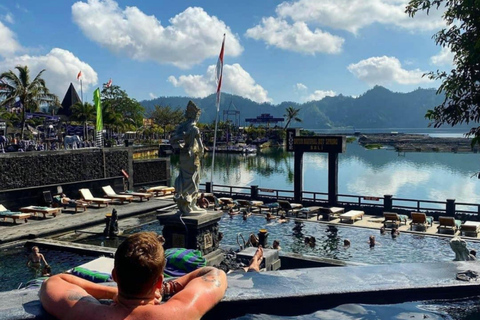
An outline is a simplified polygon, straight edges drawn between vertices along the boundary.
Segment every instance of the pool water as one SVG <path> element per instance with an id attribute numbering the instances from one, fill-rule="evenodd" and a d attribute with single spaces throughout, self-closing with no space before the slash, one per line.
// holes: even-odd
<path id="1" fill-rule="evenodd" d="M 296 319 L 300 320 L 321 319 L 351 320 L 355 319 L 370 320 L 398 319 L 421 320 L 427 319 L 432 320 L 467 320 L 480 319 L 480 300 L 478 296 L 470 299 L 454 300 L 445 301 L 443 300 L 408 302 L 396 304 L 384 305 L 350 304 L 341 305 L 335 308 L 324 310 L 320 310 L 310 314 L 290 316 L 283 316 L 260 314 L 248 314 L 234 319 L 239 320 L 275 320 Z"/>
<path id="2" fill-rule="evenodd" d="M 292 230 L 295 224 L 294 218 L 285 223 L 279 223 L 275 221 L 267 222 L 263 216 L 257 215 L 250 216 L 245 222 L 239 214 L 231 218 L 226 213 L 219 221 L 220 230 L 224 235 L 221 244 L 228 246 L 236 246 L 243 245 L 243 239 L 248 240 L 248 236 L 252 233 L 257 234 L 260 229 L 268 229 L 268 245 L 272 245 L 273 240 L 278 239 L 283 252 L 291 252 L 300 254 L 360 263 L 371 264 L 420 263 L 425 262 L 452 261 L 455 255 L 449 245 L 450 237 L 439 237 L 419 234 L 403 233 L 393 239 L 389 233 L 381 235 L 379 230 L 333 225 L 338 231 L 332 231 L 326 223 L 304 222 L 302 232 L 295 234 Z M 124 235 L 145 231 L 154 231 L 160 234 L 163 228 L 153 215 L 151 222 L 126 231 Z M 106 241 L 102 235 L 97 237 L 89 237 L 79 242 L 91 244 L 112 247 L 117 247 L 123 238 Z M 314 236 L 317 244 L 313 247 L 303 244 L 306 236 Z M 467 241 L 468 248 L 480 252 L 480 242 L 472 241 Z M 376 239 L 376 247 L 370 248 L 368 239 L 373 234 Z M 344 247 L 343 242 L 347 238 L 352 244 L 348 247 Z"/>
<path id="3" fill-rule="evenodd" d="M 15 289 L 25 285 L 29 281 L 42 275 L 26 265 L 31 250 L 19 244 L 19 245 L 1 249 L 0 256 L 0 291 L 7 291 Z M 86 263 L 96 258 L 92 256 L 85 256 L 68 252 L 62 252 L 54 250 L 50 250 L 41 248 L 40 252 L 44 255 L 46 260 L 52 268 L 52 273 L 54 274 L 63 272 L 78 265 Z"/>

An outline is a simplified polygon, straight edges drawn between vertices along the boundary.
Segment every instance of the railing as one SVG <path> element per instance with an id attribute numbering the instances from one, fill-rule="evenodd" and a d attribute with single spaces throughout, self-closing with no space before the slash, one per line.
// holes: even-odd
<path id="1" fill-rule="evenodd" d="M 446 216 L 461 216 L 469 218 L 473 217 L 480 220 L 480 204 L 470 203 L 456 203 L 454 199 L 448 199 L 445 201 L 439 201 L 403 198 L 395 198 L 389 194 L 382 197 L 378 197 L 362 195 L 338 194 L 338 199 L 336 205 L 343 206 L 347 208 L 358 208 L 367 209 L 375 214 L 380 214 L 384 211 L 402 211 L 403 213 L 415 211 L 422 212 L 426 212 L 435 216 L 445 215 Z M 245 186 L 214 185 L 208 184 L 201 184 L 201 188 L 208 191 L 223 196 L 245 198 L 255 200 L 275 201 L 280 199 L 293 200 L 294 190 L 289 190 L 262 188 L 255 186 Z M 328 193 L 322 192 L 302 191 L 302 203 L 305 205 L 328 205 Z"/>

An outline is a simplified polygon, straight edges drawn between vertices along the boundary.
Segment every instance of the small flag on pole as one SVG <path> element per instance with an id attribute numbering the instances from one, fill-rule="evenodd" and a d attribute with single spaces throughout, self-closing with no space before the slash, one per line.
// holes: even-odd
<path id="1" fill-rule="evenodd" d="M 82 76 L 82 71 L 79 71 L 78 75 L 77 73 L 77 80 L 79 80 Z"/>
<path id="2" fill-rule="evenodd" d="M 111 87 L 112 83 L 112 79 L 110 78 L 106 85 L 107 88 Z"/>
<path id="3" fill-rule="evenodd" d="M 216 75 L 217 89 L 217 93 L 216 102 L 217 112 L 219 111 L 220 101 L 221 92 L 221 88 L 223 73 L 223 63 L 224 51 L 225 37 L 225 33 L 224 36 L 220 53 L 217 63 L 216 68 Z"/>

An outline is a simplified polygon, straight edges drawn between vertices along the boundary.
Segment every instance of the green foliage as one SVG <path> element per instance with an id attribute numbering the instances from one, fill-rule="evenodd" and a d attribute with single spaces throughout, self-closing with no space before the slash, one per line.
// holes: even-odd
<path id="1" fill-rule="evenodd" d="M 169 106 L 162 106 L 156 105 L 151 113 L 150 118 L 153 119 L 154 123 L 159 126 L 163 128 L 164 135 L 174 130 L 177 125 L 184 121 L 184 115 L 182 110 L 178 107 L 173 109 Z"/>
<path id="2" fill-rule="evenodd" d="M 352 143 L 357 141 L 357 138 L 355 137 L 347 137 L 346 140 L 347 143 Z"/>
<path id="3" fill-rule="evenodd" d="M 105 84 L 101 93 L 101 100 L 103 112 L 103 121 L 105 125 L 118 130 L 126 130 L 131 129 L 135 130 L 143 125 L 143 120 L 145 112 L 145 108 L 138 102 L 134 99 L 128 97 L 128 94 L 117 85 L 112 85 L 108 88 Z"/>
<path id="4" fill-rule="evenodd" d="M 45 69 L 41 70 L 33 80 L 30 79 L 30 71 L 28 66 L 17 66 L 14 68 L 18 71 L 18 75 L 11 70 L 3 73 L 0 76 L 0 80 L 2 84 L 0 91 L 0 106 L 12 105 L 18 100 L 21 104 L 23 106 L 21 116 L 21 137 L 23 140 L 26 118 L 24 113 L 38 111 L 42 107 L 47 107 L 51 105 L 58 105 L 59 103 L 58 97 L 50 92 L 46 85 L 45 80 L 41 77 Z"/>
<path id="5" fill-rule="evenodd" d="M 446 27 L 435 34 L 433 38 L 437 45 L 450 49 L 454 56 L 454 67 L 449 73 L 439 70 L 426 74 L 430 79 L 443 81 L 436 93 L 444 93 L 444 101 L 427 112 L 425 116 L 429 119 L 436 128 L 444 124 L 454 126 L 460 124 L 478 123 L 480 119 L 480 92 L 479 88 L 480 78 L 480 0 L 455 1 L 451 0 L 411 0 L 406 8 L 406 12 L 413 18 L 418 11 L 429 11 L 433 9 L 439 10 L 441 6 L 444 13 L 442 17 L 446 23 Z M 480 126 L 470 128 L 469 134 L 480 138 Z"/>
<path id="6" fill-rule="evenodd" d="M 88 139 L 88 134 L 87 125 L 88 121 L 94 121 L 96 112 L 95 106 L 93 104 L 87 103 L 77 102 L 79 103 L 74 104 L 71 109 L 72 113 L 71 120 L 76 120 L 82 122 L 82 123 L 84 127 L 84 136 L 87 141 Z"/>
<path id="7" fill-rule="evenodd" d="M 381 149 L 382 147 L 382 145 L 380 144 L 366 144 L 364 147 L 367 149 L 371 150 L 372 149 Z"/>
<path id="8" fill-rule="evenodd" d="M 302 122 L 302 119 L 298 117 L 301 109 L 297 109 L 291 106 L 290 106 L 286 108 L 286 114 L 283 115 L 286 117 L 286 123 L 284 128 L 287 129 L 291 122 L 291 121 Z"/>

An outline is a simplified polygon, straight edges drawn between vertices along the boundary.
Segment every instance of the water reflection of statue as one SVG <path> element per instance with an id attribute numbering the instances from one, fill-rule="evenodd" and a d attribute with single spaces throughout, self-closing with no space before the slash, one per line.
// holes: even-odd
<path id="1" fill-rule="evenodd" d="M 185 113 L 186 120 L 178 126 L 171 140 L 173 146 L 180 148 L 180 163 L 179 174 L 175 181 L 175 189 L 176 193 L 174 198 L 181 213 L 186 215 L 201 214 L 207 212 L 197 207 L 197 201 L 200 178 L 200 160 L 204 152 L 204 147 L 200 136 L 200 132 L 196 124 L 199 118 L 201 111 L 192 101 L 189 101 Z"/>

